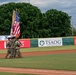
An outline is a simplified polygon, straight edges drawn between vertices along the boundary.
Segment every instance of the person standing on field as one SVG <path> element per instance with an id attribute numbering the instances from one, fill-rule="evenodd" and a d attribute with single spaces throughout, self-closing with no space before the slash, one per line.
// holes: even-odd
<path id="1" fill-rule="evenodd" d="M 15 43 L 16 41 L 15 36 L 12 36 L 11 41 L 11 53 L 10 58 L 15 58 L 16 51 L 16 47 Z"/>
<path id="2" fill-rule="evenodd" d="M 20 51 L 20 46 L 23 44 L 18 40 L 20 39 L 16 38 L 16 43 L 15 41 L 16 49 L 16 55 L 14 55 L 20 58 L 22 57 L 22 55 Z"/>
<path id="3" fill-rule="evenodd" d="M 8 36 L 8 41 L 6 43 L 7 52 L 5 58 L 7 58 L 11 53 L 11 36 Z"/>
<path id="4" fill-rule="evenodd" d="M 18 40 L 20 39 L 18 39 L 14 36 L 10 36 L 9 35 L 8 40 L 6 43 L 7 53 L 5 57 L 6 59 L 10 53 L 10 57 L 8 58 L 15 58 L 17 56 L 19 58 L 23 57 L 22 56 L 21 52 L 20 51 L 20 46 L 23 44 Z"/>

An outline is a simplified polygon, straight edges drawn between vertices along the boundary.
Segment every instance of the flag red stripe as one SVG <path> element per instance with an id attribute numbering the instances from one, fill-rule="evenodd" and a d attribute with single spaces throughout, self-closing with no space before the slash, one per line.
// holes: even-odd
<path id="1" fill-rule="evenodd" d="M 20 30 L 19 17 L 18 12 L 16 12 L 16 18 L 14 23 L 12 27 L 11 28 L 11 35 L 14 35 L 18 37 L 20 36 Z"/>

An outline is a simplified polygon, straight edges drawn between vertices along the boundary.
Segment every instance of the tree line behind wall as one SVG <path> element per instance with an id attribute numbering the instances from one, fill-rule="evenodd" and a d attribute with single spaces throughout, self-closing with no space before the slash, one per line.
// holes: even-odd
<path id="1" fill-rule="evenodd" d="M 20 22 L 21 36 L 19 37 L 24 38 L 42 38 L 51 37 L 55 37 L 66 36 L 71 35 L 72 31 L 71 24 L 71 18 L 67 13 L 60 11 L 56 9 L 51 9 L 47 11 L 44 13 L 43 14 L 39 8 L 28 3 L 15 3 L 11 2 L 13 3 L 4 4 L 0 6 L 0 35 L 8 35 L 10 34 L 12 19 L 12 11 L 16 9 L 17 7 L 20 17 Z"/>

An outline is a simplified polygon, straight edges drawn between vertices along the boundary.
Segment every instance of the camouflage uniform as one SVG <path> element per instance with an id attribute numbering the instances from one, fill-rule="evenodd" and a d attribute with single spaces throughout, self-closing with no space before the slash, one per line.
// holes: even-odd
<path id="1" fill-rule="evenodd" d="M 22 57 L 22 55 L 20 51 L 20 46 L 22 45 L 20 41 L 18 40 L 20 39 L 16 39 L 15 46 L 16 44 L 16 55 L 14 56 L 21 57 Z"/>
<path id="2" fill-rule="evenodd" d="M 6 59 L 9 55 L 10 53 L 11 55 L 11 38 L 8 38 L 8 41 L 6 43 L 7 53 L 5 57 Z"/>
<path id="3" fill-rule="evenodd" d="M 15 41 L 16 41 L 15 38 L 12 38 L 11 41 L 11 51 L 10 58 L 15 58 L 16 49 L 14 48 L 16 48 Z"/>

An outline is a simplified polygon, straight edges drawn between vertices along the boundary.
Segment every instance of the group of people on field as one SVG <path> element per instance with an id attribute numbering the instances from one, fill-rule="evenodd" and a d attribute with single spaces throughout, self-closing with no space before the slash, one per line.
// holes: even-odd
<path id="1" fill-rule="evenodd" d="M 22 45 L 20 41 L 19 42 L 19 38 L 18 40 L 15 36 L 8 36 L 8 41 L 6 43 L 7 52 L 5 58 L 17 58 L 15 57 L 21 58 L 22 56 L 21 52 L 20 51 L 20 46 Z"/>

